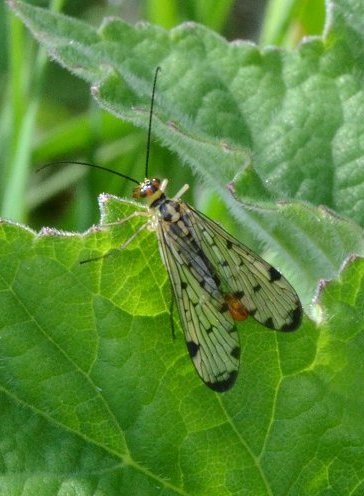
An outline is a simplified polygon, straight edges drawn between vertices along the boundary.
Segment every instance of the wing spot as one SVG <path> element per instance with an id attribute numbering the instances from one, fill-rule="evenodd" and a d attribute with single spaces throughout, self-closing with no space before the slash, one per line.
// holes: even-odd
<path id="1" fill-rule="evenodd" d="M 229 375 L 227 379 L 221 381 L 211 382 L 206 382 L 206 385 L 213 390 L 217 392 L 223 392 L 229 390 L 234 384 L 236 380 L 237 376 L 237 371 L 233 370 Z"/>
<path id="2" fill-rule="evenodd" d="M 281 279 L 282 277 L 282 276 L 278 270 L 271 266 L 268 271 L 270 276 L 270 282 L 273 282 Z"/>
<path id="3" fill-rule="evenodd" d="M 236 346 L 238 347 L 233 348 L 230 353 L 231 356 L 236 359 L 239 360 L 240 356 L 240 347 Z"/>
<path id="4" fill-rule="evenodd" d="M 221 306 L 220 308 L 220 312 L 223 313 L 227 312 L 228 310 L 229 312 L 229 307 L 227 303 L 225 301 Z"/>
<path id="5" fill-rule="evenodd" d="M 193 341 L 187 341 L 186 343 L 190 357 L 193 358 L 197 355 L 198 351 L 199 351 L 200 345 L 196 343 Z"/>
<path id="6" fill-rule="evenodd" d="M 270 317 L 262 324 L 268 328 L 275 329 L 275 327 L 273 321 L 271 317 Z"/>
<path id="7" fill-rule="evenodd" d="M 187 289 L 188 285 L 185 281 L 182 281 L 181 283 L 181 287 L 183 290 Z"/>
<path id="8" fill-rule="evenodd" d="M 290 312 L 291 322 L 286 324 L 281 327 L 281 330 L 286 332 L 293 331 L 298 328 L 300 324 L 302 319 L 302 310 L 301 306 L 297 301 L 297 307 L 293 310 Z"/>
<path id="9" fill-rule="evenodd" d="M 243 298 L 245 294 L 244 291 L 240 290 L 242 291 L 237 291 L 233 293 L 234 296 L 238 299 L 239 299 Z"/>
<path id="10" fill-rule="evenodd" d="M 257 284 L 257 285 L 253 287 L 253 291 L 256 293 L 262 289 L 261 285 L 259 284 Z"/>
<path id="11" fill-rule="evenodd" d="M 229 250 L 231 249 L 233 245 L 231 241 L 229 240 L 226 241 L 226 246 Z"/>

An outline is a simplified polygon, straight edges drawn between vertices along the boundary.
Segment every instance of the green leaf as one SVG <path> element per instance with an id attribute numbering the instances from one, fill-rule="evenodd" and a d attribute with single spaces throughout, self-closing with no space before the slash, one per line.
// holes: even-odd
<path id="1" fill-rule="evenodd" d="M 94 229 L 84 235 L 59 233 L 44 230 L 39 236 L 24 227 L 2 222 L 0 241 L 0 353 L 3 361 L 0 370 L 3 457 L 8 460 L 0 480 L 1 494 L 33 493 L 54 495 L 60 481 L 65 494 L 74 485 L 81 495 L 91 494 L 95 487 L 109 496 L 133 492 L 133 488 L 139 487 L 140 494 L 304 494 L 317 495 L 333 488 L 340 494 L 359 494 L 358 483 L 363 477 L 363 432 L 361 414 L 364 404 L 357 392 L 364 379 L 362 356 L 364 350 L 362 310 L 364 303 L 364 260 L 352 259 L 342 272 L 339 281 L 322 285 L 316 305 L 329 320 L 318 328 L 307 320 L 298 332 L 286 335 L 268 331 L 252 321 L 239 325 L 243 354 L 239 378 L 232 391 L 223 395 L 213 393 L 203 385 L 193 370 L 179 326 L 175 342 L 171 337 L 168 311 L 170 299 L 169 284 L 158 253 L 155 235 L 145 232 L 122 252 L 114 251 L 105 259 L 80 265 L 80 261 L 105 253 L 130 237 L 140 221 L 107 229 Z M 99 199 L 104 209 L 103 222 L 110 222 L 131 213 L 136 206 L 105 195 Z M 339 475 L 349 466 L 351 472 L 344 478 Z"/>
<path id="2" fill-rule="evenodd" d="M 353 150 L 353 143 L 341 140 L 336 135 L 351 131 L 349 124 L 343 119 L 345 111 L 349 112 L 354 102 L 341 100 L 360 83 L 360 77 L 353 71 L 361 54 L 359 44 L 345 45 L 342 41 L 351 26 L 343 25 L 339 2 L 334 11 L 336 15 L 324 40 L 314 39 L 302 44 L 297 52 L 282 52 L 271 49 L 261 50 L 252 44 L 238 43 L 229 44 L 214 33 L 200 25 L 183 25 L 169 32 L 147 24 L 131 26 L 119 19 L 107 19 L 99 31 L 78 21 L 35 8 L 21 2 L 11 1 L 14 8 L 23 18 L 34 34 L 62 64 L 91 83 L 93 94 L 103 106 L 114 113 L 139 125 L 147 125 L 151 83 L 156 66 L 161 65 L 163 70 L 158 86 L 154 131 L 161 139 L 190 163 L 205 180 L 223 192 L 220 176 L 227 183 L 243 170 L 244 161 L 253 151 L 254 167 L 264 177 L 273 193 L 323 203 L 342 213 L 355 213 L 356 203 L 348 204 L 344 178 L 338 182 L 346 164 L 341 162 L 347 152 Z M 320 186 L 312 189 L 312 180 Z M 358 220 L 364 219 L 358 210 Z"/>
<path id="3" fill-rule="evenodd" d="M 44 230 L 39 234 L 17 224 L 2 222 L 0 242 L 0 383 L 4 469 L 0 489 L 5 494 L 69 494 L 72 490 L 81 494 L 145 494 L 238 495 L 283 494 L 299 495 L 360 494 L 363 488 L 363 435 L 360 416 L 363 406 L 358 390 L 363 381 L 362 355 L 363 261 L 352 257 L 336 281 L 322 286 L 313 311 L 308 307 L 318 279 L 333 277 L 348 254 L 363 253 L 363 214 L 361 134 L 363 18 L 357 2 L 336 1 L 323 38 L 307 40 L 295 51 L 261 50 L 252 44 L 227 42 L 202 26 L 187 24 L 168 32 L 150 25 L 131 26 L 118 19 L 107 19 L 99 31 L 83 23 L 13 0 L 12 7 L 57 60 L 90 83 L 96 100 L 107 110 L 139 126 L 147 127 L 151 85 L 156 65 L 163 66 L 158 86 L 153 129 L 160 140 L 182 158 L 215 193 L 237 221 L 239 237 L 251 241 L 252 237 L 264 243 L 265 254 L 296 286 L 307 311 L 326 318 L 318 327 L 307 319 L 298 332 L 286 335 L 269 332 L 251 320 L 239 325 L 243 354 L 238 382 L 231 392 L 219 396 L 206 388 L 195 374 L 180 331 L 173 342 L 170 330 L 170 288 L 153 233 L 144 232 L 122 252 L 115 251 L 101 260 L 80 265 L 80 261 L 106 254 L 131 237 L 141 220 L 107 228 L 94 228 L 82 235 Z M 123 218 L 137 207 L 104 194 L 100 199 L 104 224 Z M 167 168 L 153 163 L 153 173 Z"/>
<path id="4" fill-rule="evenodd" d="M 288 222 L 281 215 L 281 210 L 271 199 L 278 198 L 304 200 L 317 204 L 324 204 L 362 224 L 364 220 L 362 204 L 364 169 L 357 134 L 362 127 L 360 116 L 361 82 L 361 45 L 356 38 L 362 34 L 345 21 L 350 17 L 343 3 L 338 2 L 328 23 L 325 38 L 308 40 L 292 53 L 269 48 L 262 50 L 252 44 L 227 42 L 203 26 L 190 24 L 181 26 L 169 32 L 148 24 L 132 26 L 119 19 L 106 19 L 98 31 L 84 23 L 13 0 L 9 2 L 39 40 L 59 62 L 89 82 L 94 96 L 100 105 L 116 115 L 137 125 L 147 126 L 152 79 L 157 64 L 162 67 L 156 99 L 153 132 L 199 175 L 200 179 L 218 194 L 239 224 L 238 237 L 251 246 L 257 238 L 266 245 L 268 255 L 273 249 L 275 262 L 283 272 L 292 271 L 294 284 L 302 284 L 301 298 L 307 303 L 311 300 L 318 277 L 327 278 L 334 277 L 344 259 L 352 252 L 363 253 L 363 233 L 355 224 L 350 226 L 350 237 L 354 244 L 344 242 L 344 250 L 337 250 L 337 236 L 321 240 L 322 212 L 293 203 Z M 315 264 L 302 268 L 306 260 L 317 260 L 323 270 L 318 272 Z M 302 225 L 313 226 L 306 232 L 298 227 Z M 158 171 L 158 164 L 153 164 L 153 174 Z M 326 219 L 330 231 L 331 220 L 329 215 Z M 325 245 L 316 249 L 316 241 Z M 258 179 L 251 182 L 251 173 Z"/>

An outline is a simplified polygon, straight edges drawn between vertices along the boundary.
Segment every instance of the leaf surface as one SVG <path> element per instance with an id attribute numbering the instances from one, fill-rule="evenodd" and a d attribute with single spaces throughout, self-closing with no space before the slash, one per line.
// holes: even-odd
<path id="1" fill-rule="evenodd" d="M 238 223 L 237 235 L 243 240 L 257 239 L 264 243 L 265 256 L 291 280 L 301 296 L 307 311 L 323 317 L 318 326 L 306 318 L 300 330 L 287 336 L 268 331 L 251 320 L 239 326 L 243 354 L 238 381 L 231 392 L 218 396 L 203 386 L 192 368 L 181 332 L 173 342 L 170 331 L 170 286 L 160 259 L 155 235 L 145 231 L 122 252 L 115 251 L 98 262 L 78 263 L 117 248 L 134 233 L 142 219 L 107 229 L 94 228 L 84 234 L 60 233 L 47 229 L 38 234 L 25 227 L 4 221 L 0 225 L 0 365 L 2 461 L 0 494 L 128 494 L 139 494 L 228 495 L 300 495 L 361 494 L 363 490 L 363 400 L 358 392 L 363 381 L 363 260 L 350 254 L 363 254 L 363 177 L 361 137 L 363 18 L 358 1 L 327 2 L 329 12 L 325 37 L 307 40 L 291 52 L 239 42 L 230 44 L 203 26 L 185 24 L 169 32 L 152 25 L 131 26 L 118 19 L 107 19 L 101 29 L 12 0 L 10 4 L 54 58 L 90 83 L 97 102 L 114 114 L 141 126 L 147 126 L 151 84 L 156 65 L 161 65 L 153 130 L 157 137 L 181 157 L 217 195 Z M 136 206 L 106 195 L 100 199 L 104 224 L 127 216 Z M 308 307 L 320 279 L 338 277 L 330 283 L 321 284 L 313 310 Z"/>

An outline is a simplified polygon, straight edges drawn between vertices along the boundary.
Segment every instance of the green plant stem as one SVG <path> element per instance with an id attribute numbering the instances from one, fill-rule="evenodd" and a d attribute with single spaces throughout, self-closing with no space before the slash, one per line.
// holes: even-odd
<path id="1" fill-rule="evenodd" d="M 4 193 L 1 208 L 1 215 L 23 223 L 27 217 L 25 196 L 31 161 L 32 140 L 42 86 L 43 76 L 47 58 L 44 50 L 39 50 L 34 64 L 29 63 L 24 57 L 26 41 L 24 34 L 24 27 L 19 19 L 11 15 L 9 37 L 11 74 L 9 83 L 11 88 L 10 95 L 12 114 L 11 120 L 13 129 L 8 157 L 7 171 L 4 175 Z M 49 8 L 57 12 L 62 8 L 63 0 L 54 0 Z M 25 87 L 24 82 L 28 71 L 33 71 L 29 88 Z"/>

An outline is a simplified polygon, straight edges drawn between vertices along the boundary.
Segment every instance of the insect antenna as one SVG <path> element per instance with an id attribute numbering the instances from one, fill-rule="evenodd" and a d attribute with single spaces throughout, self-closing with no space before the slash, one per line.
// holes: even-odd
<path id="1" fill-rule="evenodd" d="M 64 164 L 73 164 L 85 166 L 94 168 L 106 171 L 113 174 L 140 185 L 141 181 L 135 179 L 127 175 L 112 169 L 98 165 L 86 162 L 80 161 L 57 161 L 45 164 L 36 170 L 36 173 L 48 167 L 53 166 Z M 149 160 L 150 156 L 151 140 L 152 120 L 154 107 L 155 93 L 158 73 L 161 71 L 161 67 L 158 66 L 155 72 L 153 84 L 151 102 L 149 116 L 148 130 L 147 139 L 146 154 L 145 173 L 145 177 L 148 178 Z"/>
<path id="2" fill-rule="evenodd" d="M 145 170 L 145 178 L 149 177 L 148 173 L 149 165 L 150 150 L 151 144 L 151 137 L 152 121 L 154 104 L 157 79 L 158 74 L 161 70 L 161 67 L 157 66 L 154 77 L 152 92 L 151 103 L 149 117 L 148 131 L 147 140 L 146 159 Z"/>
<path id="3" fill-rule="evenodd" d="M 86 166 L 106 171 L 135 183 L 139 185 L 140 183 L 141 182 L 129 176 L 115 170 L 111 169 L 91 163 L 79 161 L 57 161 L 55 162 L 48 163 L 44 165 L 37 169 L 37 173 L 38 172 L 48 167 L 63 164 L 73 164 Z"/>

